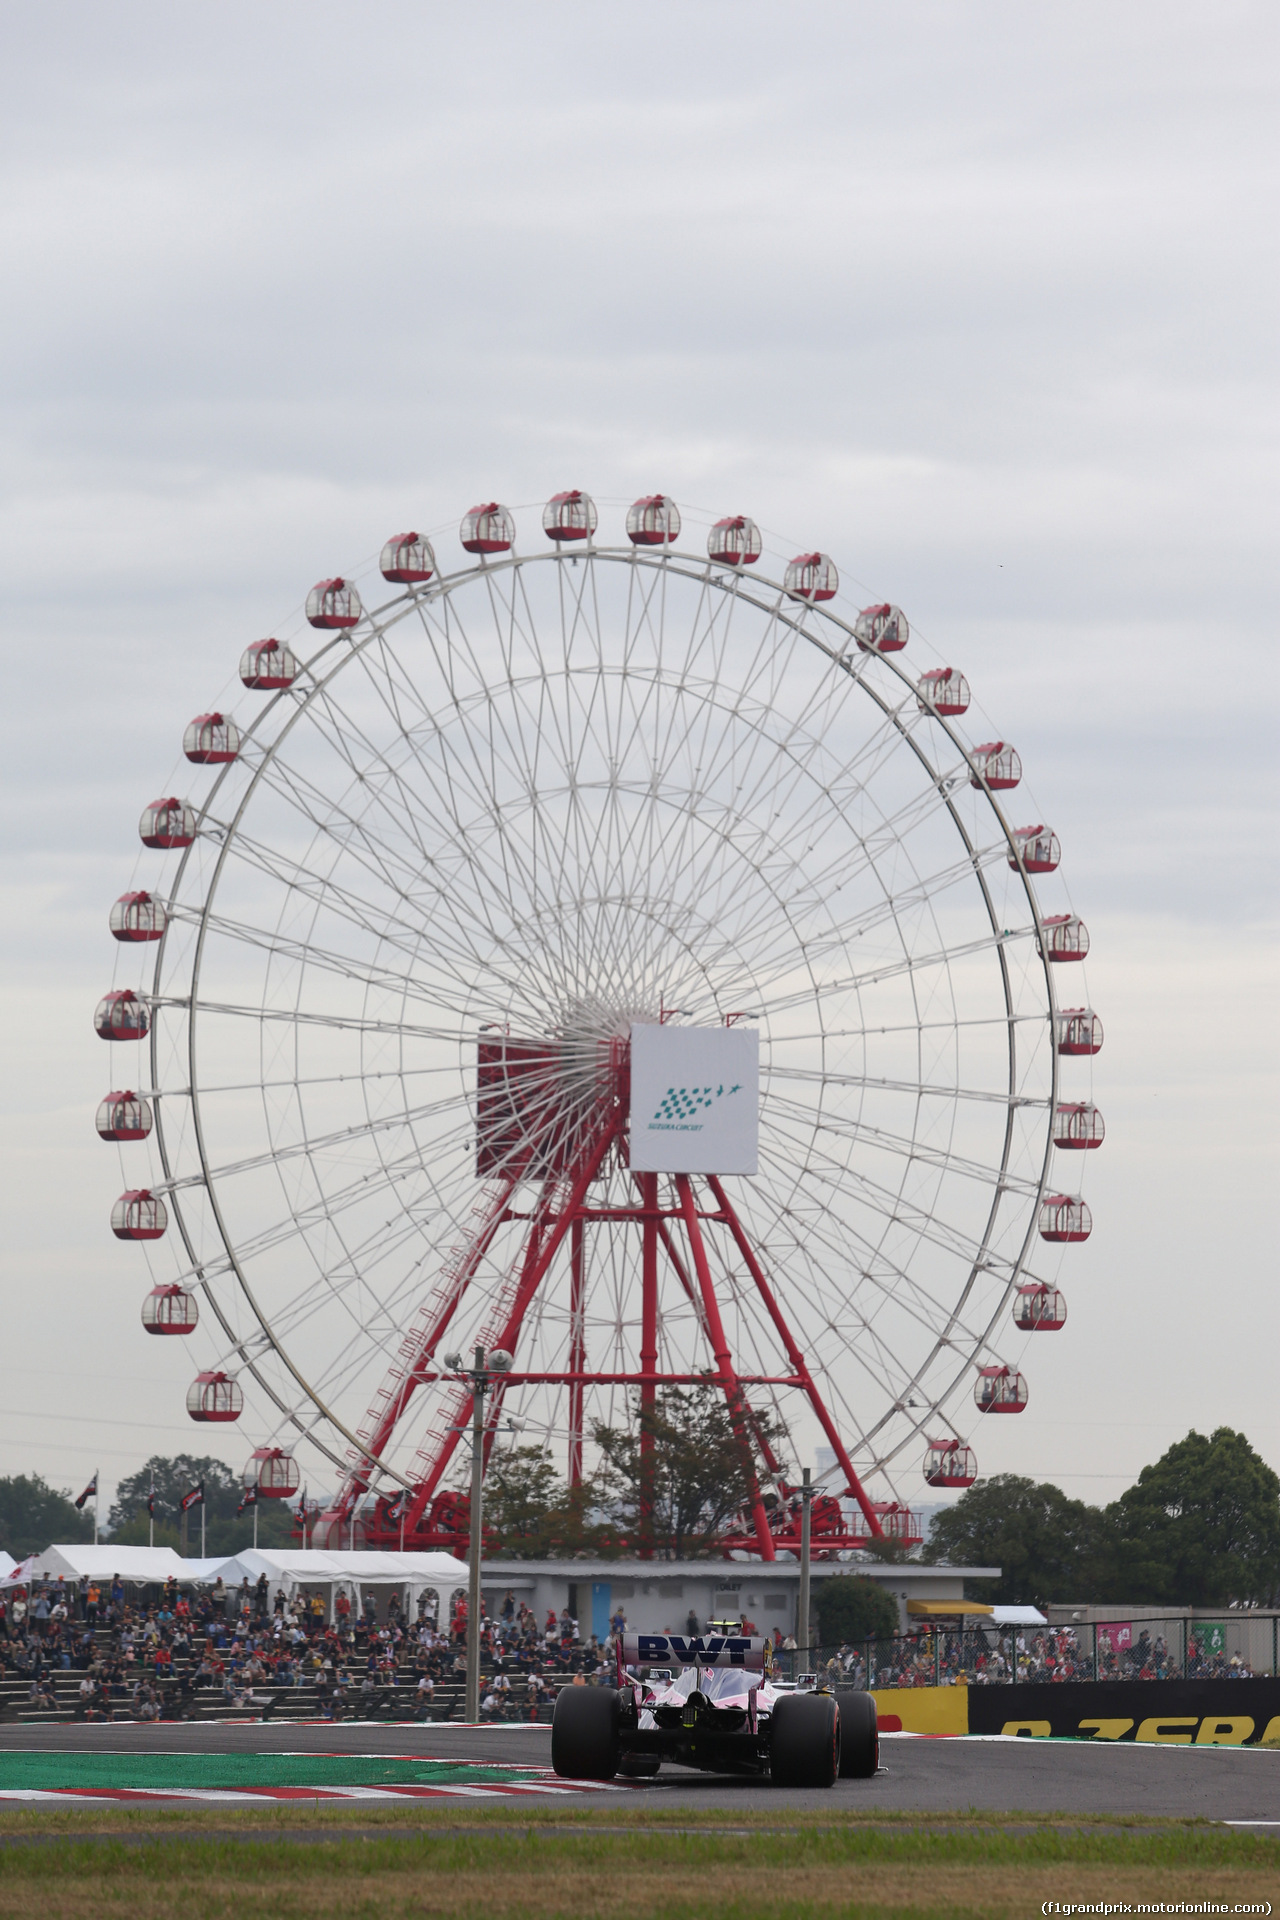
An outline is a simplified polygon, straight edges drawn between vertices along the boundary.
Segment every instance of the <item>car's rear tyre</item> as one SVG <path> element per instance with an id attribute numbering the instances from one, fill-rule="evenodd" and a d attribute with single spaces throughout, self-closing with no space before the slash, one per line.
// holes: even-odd
<path id="1" fill-rule="evenodd" d="M 851 1689 L 837 1689 L 835 1696 L 839 1710 L 841 1726 L 841 1747 L 840 1774 L 841 1778 L 869 1778 L 874 1776 L 879 1766 L 878 1724 L 875 1700 L 870 1693 Z"/>
<path id="2" fill-rule="evenodd" d="M 833 1694 L 790 1694 L 779 1699 L 773 1709 L 770 1742 L 770 1770 L 773 1784 L 785 1787 L 832 1787 L 839 1775 L 841 1762 L 841 1735 L 839 1711 Z"/>
<path id="3" fill-rule="evenodd" d="M 582 1779 L 611 1779 L 617 1774 L 619 1761 L 619 1703 L 616 1689 L 569 1685 L 563 1687 L 556 1698 L 552 1722 L 551 1758 L 554 1771 L 561 1776 Z"/>

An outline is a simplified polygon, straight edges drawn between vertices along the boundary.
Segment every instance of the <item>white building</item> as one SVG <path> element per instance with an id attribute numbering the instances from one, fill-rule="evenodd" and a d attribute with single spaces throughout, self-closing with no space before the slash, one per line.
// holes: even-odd
<path id="1" fill-rule="evenodd" d="M 507 1592 L 530 1605 L 542 1623 L 550 1610 L 558 1613 L 567 1605 L 585 1640 L 593 1633 L 604 1639 L 612 1613 L 621 1606 L 630 1630 L 642 1632 L 682 1631 L 691 1610 L 702 1627 L 710 1618 L 750 1619 L 763 1636 L 796 1632 L 800 1568 L 794 1559 L 771 1561 L 583 1560 L 496 1560 L 484 1563 L 482 1585 L 486 1613 L 496 1614 Z M 998 1579 L 999 1568 L 927 1566 L 913 1562 L 823 1562 L 814 1564 L 811 1577 L 814 1598 L 823 1580 L 838 1575 L 860 1574 L 881 1584 L 897 1603 L 902 1631 L 907 1631 L 907 1600 L 960 1600 L 966 1579 Z"/>

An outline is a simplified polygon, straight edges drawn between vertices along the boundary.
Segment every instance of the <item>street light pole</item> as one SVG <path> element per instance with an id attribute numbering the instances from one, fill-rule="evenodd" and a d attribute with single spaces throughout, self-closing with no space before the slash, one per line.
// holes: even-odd
<path id="1" fill-rule="evenodd" d="M 497 1348 L 486 1354 L 483 1345 L 475 1345 L 472 1368 L 465 1367 L 461 1354 L 447 1354 L 443 1362 L 450 1375 L 468 1381 L 472 1392 L 469 1575 L 466 1656 L 465 1718 L 472 1723 L 479 1719 L 481 1623 L 481 1563 L 483 1532 L 482 1500 L 486 1419 L 484 1397 L 497 1378 L 509 1371 L 513 1363 L 512 1353 Z M 523 1421 L 510 1421 L 511 1427 L 523 1426 Z M 449 1430 L 460 1433 L 467 1429 L 460 1427 Z"/>
<path id="2" fill-rule="evenodd" d="M 485 1412 L 484 1397 L 489 1381 L 486 1369 L 484 1347 L 477 1345 L 471 1378 L 473 1398 L 471 1438 L 470 1548 L 468 1616 L 467 1625 L 466 1719 L 474 1724 L 479 1718 L 480 1646 L 483 1450 Z"/>
<path id="3" fill-rule="evenodd" d="M 806 1466 L 802 1472 L 802 1503 L 799 1618 L 797 1639 L 801 1642 L 799 1653 L 803 1656 L 802 1663 L 803 1670 L 809 1670 L 809 1653 L 811 1593 L 810 1588 L 811 1541 L 811 1503 L 813 1494 L 810 1469 Z"/>

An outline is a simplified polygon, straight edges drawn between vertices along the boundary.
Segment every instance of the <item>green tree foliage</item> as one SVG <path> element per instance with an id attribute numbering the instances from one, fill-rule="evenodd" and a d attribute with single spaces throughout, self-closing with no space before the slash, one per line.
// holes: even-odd
<path id="1" fill-rule="evenodd" d="M 928 1541 L 931 1554 L 946 1563 L 1000 1565 L 1000 1580 L 970 1583 L 971 1597 L 1013 1604 L 1038 1604 L 1049 1600 L 1208 1606 L 1272 1601 L 1280 1590 L 1280 1480 L 1239 1433 L 1222 1427 L 1207 1438 L 1194 1430 L 1141 1472 L 1135 1485 L 1104 1510 L 1071 1500 L 1056 1487 L 1009 1474 L 978 1481 L 954 1506 L 935 1516 Z"/>
<path id="2" fill-rule="evenodd" d="M 818 1620 L 818 1638 L 823 1647 L 897 1635 L 900 1629 L 898 1606 L 892 1596 L 874 1581 L 863 1576 L 837 1576 L 820 1579 L 813 1590 Z"/>
<path id="3" fill-rule="evenodd" d="M 1194 1430 L 1146 1469 L 1105 1515 L 1115 1544 L 1114 1561 L 1120 1584 L 1136 1582 L 1145 1589 L 1121 1597 L 1199 1606 L 1221 1605 L 1231 1601 L 1268 1603 L 1280 1587 L 1280 1479 L 1252 1448 L 1244 1435 L 1224 1427 L 1205 1437 Z"/>
<path id="4" fill-rule="evenodd" d="M 238 1476 L 223 1461 L 208 1457 L 182 1455 L 170 1457 L 153 1456 L 139 1472 L 121 1481 L 109 1517 L 112 1538 L 124 1544 L 146 1544 L 148 1537 L 147 1495 L 154 1479 L 156 1544 L 175 1544 L 180 1552 L 198 1556 L 200 1549 L 200 1509 L 181 1515 L 181 1496 L 202 1480 L 205 1488 L 205 1540 L 209 1555 L 230 1555 L 252 1545 L 254 1534 L 253 1512 L 235 1518 L 243 1490 Z M 258 1506 L 257 1539 L 261 1546 L 293 1543 L 293 1515 L 288 1501 L 263 1499 Z"/>
<path id="5" fill-rule="evenodd" d="M 728 1523 L 749 1506 L 751 1477 L 756 1468 L 751 1447 L 737 1437 L 722 1390 L 709 1383 L 688 1389 L 668 1388 L 658 1394 L 651 1410 L 640 1412 L 632 1429 L 594 1428 L 594 1439 L 604 1459 L 599 1482 L 602 1493 L 614 1503 L 620 1528 L 634 1545 L 643 1541 L 651 1524 L 653 1547 L 658 1556 L 679 1559 L 713 1554 Z M 755 1435 L 777 1455 L 786 1440 L 785 1429 L 771 1413 L 753 1412 L 750 1425 Z M 647 1441 L 652 1485 L 652 1519 L 646 1517 L 643 1481 Z"/>
<path id="6" fill-rule="evenodd" d="M 18 1560 L 56 1543 L 89 1541 L 93 1535 L 92 1515 L 88 1508 L 77 1512 L 69 1492 L 55 1490 L 37 1475 L 0 1478 L 0 1547 Z"/>
<path id="7" fill-rule="evenodd" d="M 1098 1511 L 1070 1498 L 1053 1485 L 1008 1473 L 977 1481 L 955 1504 L 934 1516 L 929 1533 L 929 1555 L 946 1563 L 1001 1567 L 999 1579 L 967 1582 L 968 1597 L 1002 1604 L 1038 1604 L 1053 1598 L 1086 1598 L 1087 1571 L 1097 1556 L 1102 1527 Z"/>
<path id="8" fill-rule="evenodd" d="M 486 1550 L 517 1558 L 533 1559 L 576 1556 L 617 1557 L 617 1528 L 601 1515 L 599 1489 L 589 1480 L 572 1489 L 558 1475 L 552 1463 L 538 1447 L 524 1446 L 493 1453 L 485 1475 L 484 1512 Z"/>

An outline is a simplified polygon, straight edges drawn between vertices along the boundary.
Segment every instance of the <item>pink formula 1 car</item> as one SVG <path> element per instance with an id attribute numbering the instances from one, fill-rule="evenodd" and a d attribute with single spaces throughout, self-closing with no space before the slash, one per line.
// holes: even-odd
<path id="1" fill-rule="evenodd" d="M 774 1784 L 787 1787 L 831 1787 L 839 1777 L 870 1778 L 878 1769 L 878 1735 L 875 1702 L 869 1694 L 852 1689 L 798 1690 L 774 1680 L 766 1669 L 766 1642 L 742 1637 L 710 1635 L 706 1639 L 642 1635 L 619 1643 L 617 1686 L 565 1686 L 557 1696 L 552 1723 L 552 1766 L 563 1777 L 594 1779 L 655 1775 L 663 1760 L 711 1772 L 768 1775 Z"/>

